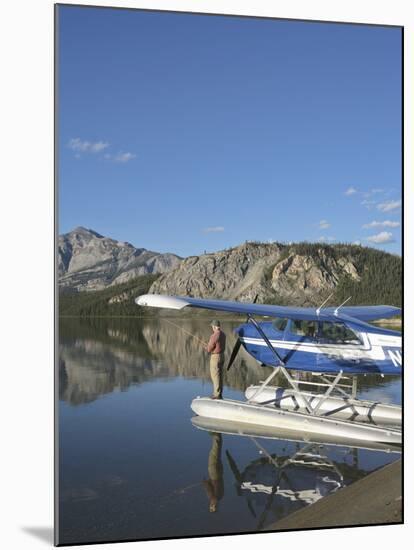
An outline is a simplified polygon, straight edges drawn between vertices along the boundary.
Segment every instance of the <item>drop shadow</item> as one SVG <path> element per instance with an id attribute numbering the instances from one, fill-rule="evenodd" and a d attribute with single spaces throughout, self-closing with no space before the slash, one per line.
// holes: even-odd
<path id="1" fill-rule="evenodd" d="M 49 545 L 53 546 L 54 542 L 54 531 L 53 527 L 22 527 L 22 531 L 39 539 L 43 541 L 48 543 Z"/>

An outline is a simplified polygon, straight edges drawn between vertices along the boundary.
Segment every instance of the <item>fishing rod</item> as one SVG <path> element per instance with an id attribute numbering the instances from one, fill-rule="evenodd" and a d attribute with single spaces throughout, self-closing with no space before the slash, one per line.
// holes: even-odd
<path id="1" fill-rule="evenodd" d="M 207 343 L 199 338 L 195 335 L 187 331 L 180 326 L 165 318 L 162 318 L 162 320 L 179 329 L 189 336 L 197 340 L 204 346 L 208 345 L 207 344 Z"/>

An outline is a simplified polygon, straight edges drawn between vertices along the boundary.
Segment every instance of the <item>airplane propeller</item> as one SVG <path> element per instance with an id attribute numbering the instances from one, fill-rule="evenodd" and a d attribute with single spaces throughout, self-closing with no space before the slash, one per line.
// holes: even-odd
<path id="1" fill-rule="evenodd" d="M 241 341 L 239 337 L 238 337 L 232 351 L 229 362 L 227 366 L 227 371 L 230 369 L 236 357 L 241 346 Z M 258 294 L 256 294 L 254 299 L 252 303 L 256 303 L 258 296 Z M 248 319 L 247 317 L 246 321 L 247 323 Z"/>
<path id="2" fill-rule="evenodd" d="M 229 370 L 233 363 L 237 355 L 241 345 L 241 341 L 238 337 L 233 348 L 230 358 L 227 368 L 227 372 Z"/>

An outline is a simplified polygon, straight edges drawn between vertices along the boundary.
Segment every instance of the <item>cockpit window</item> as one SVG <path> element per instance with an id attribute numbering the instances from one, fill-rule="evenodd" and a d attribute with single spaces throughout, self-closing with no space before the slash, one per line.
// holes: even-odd
<path id="1" fill-rule="evenodd" d="M 324 342 L 331 343 L 361 344 L 362 343 L 356 334 L 350 329 L 341 323 L 329 322 L 321 322 L 321 328 L 320 335 Z"/>
<path id="2" fill-rule="evenodd" d="M 274 328 L 279 331 L 284 331 L 286 327 L 287 323 L 287 319 L 283 318 L 276 318 L 272 323 Z"/>
<path id="3" fill-rule="evenodd" d="M 294 334 L 311 338 L 316 338 L 318 331 L 318 323 L 315 321 L 293 320 L 291 324 L 290 331 Z"/>

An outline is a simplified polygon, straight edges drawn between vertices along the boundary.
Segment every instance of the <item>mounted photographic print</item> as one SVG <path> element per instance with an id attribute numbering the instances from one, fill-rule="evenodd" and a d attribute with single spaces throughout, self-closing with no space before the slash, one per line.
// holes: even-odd
<path id="1" fill-rule="evenodd" d="M 56 5 L 56 171 L 57 223 L 56 500 L 56 544 L 63 545 L 270 532 L 294 530 L 402 523 L 402 142 L 402 27 L 70 5 Z"/>

